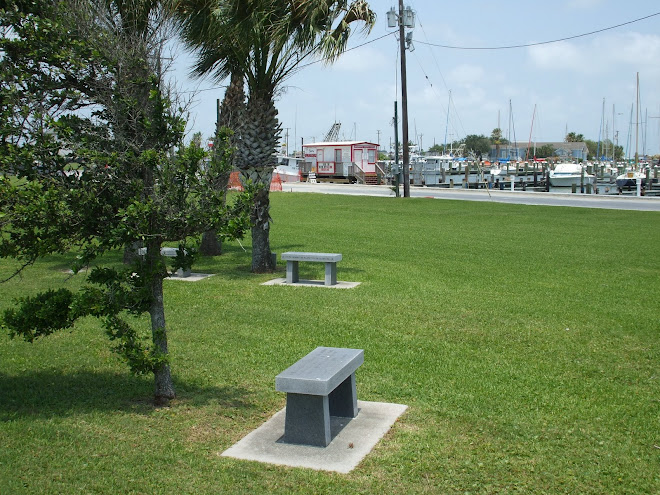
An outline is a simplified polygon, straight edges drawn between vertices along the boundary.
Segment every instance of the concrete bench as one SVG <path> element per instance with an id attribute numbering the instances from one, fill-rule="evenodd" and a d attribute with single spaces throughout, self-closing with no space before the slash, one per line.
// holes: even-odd
<path id="1" fill-rule="evenodd" d="M 364 361 L 364 351 L 360 349 L 318 347 L 276 377 L 276 390 L 287 393 L 285 420 L 284 442 L 325 447 L 331 442 L 331 416 L 354 418 L 358 414 L 355 371 Z"/>
<path id="2" fill-rule="evenodd" d="M 321 262 L 325 263 L 325 286 L 337 285 L 337 272 L 336 263 L 342 259 L 342 255 L 337 253 L 324 253 L 302 252 L 286 252 L 281 255 L 282 260 L 287 261 L 286 270 L 286 282 L 291 284 L 299 282 L 299 277 L 298 264 L 300 261 L 307 262 Z"/>
<path id="3" fill-rule="evenodd" d="M 177 255 L 178 248 L 166 247 L 162 247 L 160 251 L 161 256 L 170 257 L 175 258 Z M 186 270 L 178 269 L 176 275 L 180 277 L 189 277 L 191 274 L 191 270 L 189 269 Z M 138 255 L 145 256 L 147 251 L 148 250 L 144 247 L 138 249 Z"/>

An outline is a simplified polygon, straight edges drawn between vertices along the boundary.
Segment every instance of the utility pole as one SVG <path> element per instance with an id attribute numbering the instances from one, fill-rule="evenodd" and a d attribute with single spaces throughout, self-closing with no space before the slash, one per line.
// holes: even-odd
<path id="1" fill-rule="evenodd" d="M 377 132 L 377 143 L 380 147 L 380 137 L 381 131 L 379 130 L 375 131 Z"/>
<path id="2" fill-rule="evenodd" d="M 399 0 L 399 30 L 401 58 L 401 80 L 402 102 L 402 128 L 403 150 L 403 160 L 404 198 L 410 197 L 409 159 L 408 115 L 406 64 L 406 59 L 405 36 L 403 18 L 403 0 Z"/>
<path id="3" fill-rule="evenodd" d="M 394 182 L 396 197 L 400 197 L 399 184 L 399 152 L 398 129 L 398 105 L 396 100 L 394 103 L 394 116 L 393 120 L 394 128 L 395 150 L 395 167 Z"/>
<path id="4" fill-rule="evenodd" d="M 393 7 L 387 14 L 389 27 L 395 27 L 398 23 L 401 63 L 401 81 L 402 103 L 402 128 L 403 150 L 403 165 L 404 197 L 410 197 L 409 158 L 408 114 L 407 97 L 406 56 L 406 42 L 405 27 L 414 28 L 414 14 L 411 8 L 407 7 L 404 11 L 403 0 L 399 0 L 398 5 L 398 16 Z M 408 41 L 410 45 L 412 37 Z"/>

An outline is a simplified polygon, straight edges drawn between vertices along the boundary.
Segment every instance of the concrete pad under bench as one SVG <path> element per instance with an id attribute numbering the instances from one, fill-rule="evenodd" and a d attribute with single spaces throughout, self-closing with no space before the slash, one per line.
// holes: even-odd
<path id="1" fill-rule="evenodd" d="M 362 401 L 358 400 L 357 405 L 359 413 L 355 419 L 332 417 L 333 441 L 326 447 L 319 447 L 286 443 L 282 442 L 285 426 L 285 409 L 281 410 L 265 423 L 255 430 L 249 433 L 233 446 L 218 455 L 219 456 L 293 467 L 300 467 L 347 474 L 352 471 L 391 428 L 396 421 L 407 409 L 406 405 L 387 403 Z"/>
<path id="2" fill-rule="evenodd" d="M 295 283 L 288 283 L 286 278 L 276 278 L 263 283 L 260 285 L 281 285 L 286 286 L 309 287 L 323 287 L 333 289 L 350 289 L 359 286 L 361 282 L 353 282 L 339 281 L 333 285 L 325 285 L 324 281 L 306 280 L 302 279 Z"/>
<path id="3" fill-rule="evenodd" d="M 166 279 L 180 280 L 189 279 L 193 275 L 190 269 L 184 270 L 180 268 L 174 274 Z M 177 256 L 178 248 L 166 247 L 161 247 L 160 252 L 161 256 L 173 258 Z M 212 275 L 210 274 L 194 274 L 197 276 L 187 281 L 196 281 L 207 277 Z M 147 252 L 147 247 L 142 247 L 137 250 L 139 256 L 145 256 Z"/>
<path id="4" fill-rule="evenodd" d="M 180 270 L 178 270 L 175 274 L 166 278 L 165 280 L 177 280 L 181 281 L 194 282 L 202 280 L 213 276 L 214 274 L 197 273 L 191 272 L 187 275 L 179 274 Z"/>

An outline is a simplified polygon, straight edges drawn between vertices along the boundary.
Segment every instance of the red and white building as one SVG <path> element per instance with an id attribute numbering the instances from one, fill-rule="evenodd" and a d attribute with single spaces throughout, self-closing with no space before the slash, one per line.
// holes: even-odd
<path id="1" fill-rule="evenodd" d="M 379 176 L 384 175 L 377 165 L 379 144 L 363 141 L 343 141 L 339 142 L 326 142 L 312 143 L 303 145 L 304 159 L 302 171 L 303 178 L 312 173 L 316 174 L 317 179 L 321 179 L 365 183 L 377 183 Z"/>

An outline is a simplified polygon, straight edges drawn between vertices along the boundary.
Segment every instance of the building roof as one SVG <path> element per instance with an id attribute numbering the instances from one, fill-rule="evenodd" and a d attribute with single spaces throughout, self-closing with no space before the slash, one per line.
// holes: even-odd
<path id="1" fill-rule="evenodd" d="M 361 144 L 368 144 L 373 145 L 379 147 L 379 144 L 366 141 L 338 141 L 334 142 L 319 142 L 315 143 L 303 144 L 303 147 L 308 147 L 329 146 L 349 146 Z"/>

